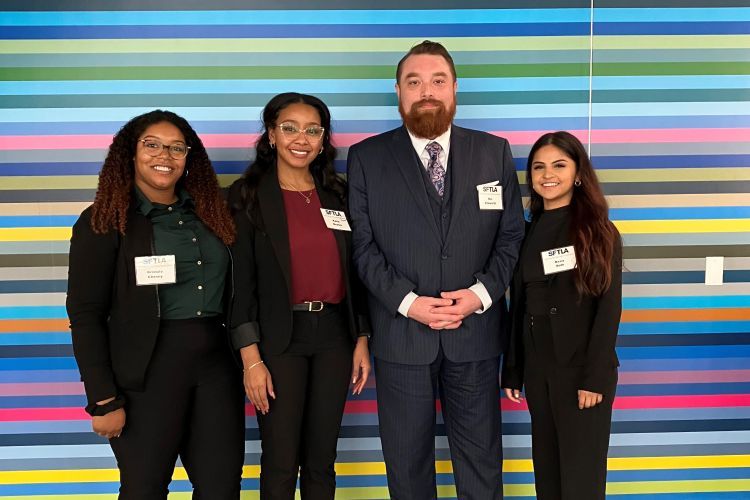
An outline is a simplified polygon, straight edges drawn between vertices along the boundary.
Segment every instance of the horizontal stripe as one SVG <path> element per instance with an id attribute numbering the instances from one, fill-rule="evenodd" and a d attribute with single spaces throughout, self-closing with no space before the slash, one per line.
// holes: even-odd
<path id="1" fill-rule="evenodd" d="M 682 297 L 697 296 L 747 295 L 750 291 L 750 283 L 727 283 L 719 287 L 706 287 L 703 283 L 699 284 L 691 284 L 632 284 L 623 286 L 623 297 L 641 297 L 645 298 L 652 297 L 669 297 L 678 296 Z"/>
<path id="2" fill-rule="evenodd" d="M 624 297 L 622 301 L 623 308 L 628 310 L 651 309 L 681 309 L 714 308 L 750 308 L 750 295 L 743 296 L 686 297 L 675 296 L 673 297 Z"/>
<path id="3" fill-rule="evenodd" d="M 620 373 L 618 377 L 618 384 L 626 385 L 629 384 L 645 384 L 682 383 L 687 384 L 691 383 L 732 382 L 750 382 L 750 369 L 743 370 L 713 370 L 691 371 L 680 371 L 662 372 L 658 371 L 644 372 L 628 372 Z"/>
<path id="4" fill-rule="evenodd" d="M 622 322 L 647 322 L 670 321 L 720 321 L 724 320 L 739 321 L 750 321 L 750 308 L 746 307 L 737 307 L 739 308 L 689 309 L 681 309 L 631 310 L 622 311 Z"/>
<path id="5" fill-rule="evenodd" d="M 594 36 L 629 35 L 682 35 L 686 34 L 703 35 L 714 35 L 718 34 L 729 35 L 741 35 L 750 33 L 750 27 L 747 22 L 738 21 L 690 23 L 680 22 L 654 22 L 650 20 L 646 22 L 603 22 L 599 20 L 594 23 Z"/>
<path id="6" fill-rule="evenodd" d="M 632 259 L 626 258 L 623 265 L 624 269 L 632 272 L 651 271 L 683 271 L 704 270 L 706 265 L 706 260 L 702 258 L 675 258 L 665 259 L 661 258 L 651 259 L 644 258 Z M 727 257 L 724 261 L 724 269 L 731 270 L 744 270 L 750 268 L 750 257 Z"/>
<path id="7" fill-rule="evenodd" d="M 688 321 L 624 323 L 620 325 L 619 335 L 670 334 L 696 334 L 719 333 L 734 333 L 750 331 L 750 321 L 700 321 L 690 320 Z"/>

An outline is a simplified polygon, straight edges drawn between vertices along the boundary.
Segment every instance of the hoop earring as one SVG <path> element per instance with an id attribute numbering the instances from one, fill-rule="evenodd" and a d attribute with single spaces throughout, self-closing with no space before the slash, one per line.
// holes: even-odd
<path id="1" fill-rule="evenodd" d="M 274 142 L 271 142 L 270 145 L 271 149 L 275 149 L 275 147 L 276 147 Z"/>
<path id="2" fill-rule="evenodd" d="M 189 174 L 189 169 L 187 168 L 185 168 L 183 176 L 185 178 L 187 178 Z"/>
<path id="3" fill-rule="evenodd" d="M 321 147 L 320 151 L 319 151 L 318 155 L 321 155 L 323 153 L 324 149 L 324 148 Z"/>
<path id="4" fill-rule="evenodd" d="M 582 183 L 580 179 L 576 179 L 574 182 L 574 185 L 577 187 L 581 186 Z"/>

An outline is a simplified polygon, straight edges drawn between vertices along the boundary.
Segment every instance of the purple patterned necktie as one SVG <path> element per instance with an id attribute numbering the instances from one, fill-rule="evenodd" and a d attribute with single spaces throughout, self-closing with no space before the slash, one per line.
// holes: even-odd
<path id="1" fill-rule="evenodd" d="M 445 169 L 440 161 L 439 156 L 443 149 L 439 143 L 435 142 L 431 142 L 427 144 L 426 149 L 429 154 L 429 159 L 427 167 L 427 171 L 431 181 L 440 196 L 442 197 L 444 193 L 445 173 Z"/>

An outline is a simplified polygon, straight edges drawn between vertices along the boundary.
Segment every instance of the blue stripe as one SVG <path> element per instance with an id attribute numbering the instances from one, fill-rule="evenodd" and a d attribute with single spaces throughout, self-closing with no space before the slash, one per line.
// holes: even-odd
<path id="1" fill-rule="evenodd" d="M 64 306 L 16 306 L 12 307 L 0 307 L 0 320 L 16 319 L 58 319 L 67 318 L 66 310 Z"/>
<path id="2" fill-rule="evenodd" d="M 318 24 L 280 25 L 221 25 L 209 26 L 201 25 L 107 26 L 41 27 L 9 26 L 0 31 L 0 39 L 12 40 L 41 39 L 47 40 L 60 39 L 125 39 L 246 38 L 385 38 L 455 37 L 528 36 L 530 32 L 537 36 L 589 36 L 590 23 L 554 23 L 512 24 L 488 23 L 480 24 L 422 24 L 418 25 L 404 24 L 379 25 L 367 24 L 326 25 Z"/>
<path id="3" fill-rule="evenodd" d="M 305 93 L 320 94 L 342 93 L 347 94 L 376 93 L 394 94 L 393 79 L 308 79 L 286 80 L 271 79 L 267 80 L 151 80 L 63 81 L 14 81 L 0 82 L 0 94 L 11 95 L 54 95 L 128 94 L 273 94 L 291 89 L 304 89 Z M 650 76 L 594 77 L 592 86 L 595 90 L 648 89 L 742 89 L 750 87 L 750 75 L 687 75 L 683 76 Z M 589 90 L 589 77 L 561 77 L 523 78 L 460 78 L 459 103 L 461 93 L 473 92 L 536 91 L 569 90 Z M 325 65 L 332 64 L 329 60 L 322 58 L 315 62 Z"/>
<path id="4" fill-rule="evenodd" d="M 705 283 L 705 272 L 701 271 L 667 271 L 663 272 L 652 271 L 648 272 L 623 272 L 623 284 L 650 284 Z M 728 270 L 724 272 L 724 283 L 750 282 L 750 270 Z"/>
<path id="5" fill-rule="evenodd" d="M 66 370 L 77 369 L 77 365 L 73 357 L 48 357 L 30 358 L 4 358 L 0 364 L 0 372 L 5 371 L 34 370 Z"/>
<path id="6" fill-rule="evenodd" d="M 672 334 L 682 334 L 741 333 L 750 331 L 750 321 L 691 321 L 689 322 L 653 322 L 621 323 L 619 329 L 619 335 L 625 335 Z"/>
<path id="7" fill-rule="evenodd" d="M 622 302 L 623 308 L 629 310 L 660 309 L 688 309 L 711 308 L 725 308 L 750 307 L 750 295 L 737 295 L 735 296 L 671 296 L 663 297 L 623 297 Z"/>
<path id="8" fill-rule="evenodd" d="M 694 36 L 701 35 L 734 35 L 750 33 L 750 23 L 739 21 L 741 22 L 707 22 L 695 23 L 673 22 L 630 22 L 618 23 L 596 22 L 594 26 L 594 35 L 604 36 L 609 35 L 690 35 Z"/>
<path id="9" fill-rule="evenodd" d="M 681 168 L 692 167 L 696 168 L 737 167 L 750 167 L 750 155 L 680 155 L 646 156 L 598 156 L 594 155 L 592 159 L 597 169 L 628 169 L 651 168 Z M 640 119 L 633 117 L 633 122 Z"/>
<path id="10" fill-rule="evenodd" d="M 149 25 L 162 26 L 167 19 L 172 25 L 225 25 L 229 24 L 268 25 L 320 24 L 325 25 L 348 24 L 421 24 L 425 23 L 446 24 L 469 23 L 545 23 L 568 22 L 590 22 L 590 9 L 563 8 L 559 9 L 453 9 L 431 10 L 427 16 L 423 10 L 290 10 L 169 11 L 117 11 L 116 16 L 111 12 L 94 11 L 82 12 L 0 12 L 0 26 L 71 26 L 94 25 L 116 26 L 133 25 Z M 735 16 L 732 20 L 741 19 Z"/>
<path id="11" fill-rule="evenodd" d="M 702 220 L 703 219 L 741 219 L 750 218 L 750 207 L 745 207 L 741 206 L 731 207 L 721 206 L 723 207 L 664 207 L 642 208 L 610 208 L 609 213 L 610 218 L 614 221 L 662 220 L 669 219 L 677 220 L 686 219 Z"/>
<path id="12" fill-rule="evenodd" d="M 750 345 L 737 345 L 733 346 L 677 346 L 655 347 L 617 347 L 618 357 L 622 360 L 648 360 L 678 359 L 683 358 L 695 360 L 700 358 L 707 359 L 713 359 L 716 365 L 722 364 L 717 358 L 750 357 Z"/>
<path id="13" fill-rule="evenodd" d="M 0 228 L 37 227 L 71 227 L 78 218 L 78 216 L 64 215 L 31 215 L 27 216 L 0 216 Z M 71 175 L 66 172 L 65 175 Z M 3 171 L 0 168 L 0 173 Z"/>
<path id="14" fill-rule="evenodd" d="M 42 396 L 14 396 L 0 397 L 0 408 L 44 408 L 48 407 L 53 408 L 82 407 L 87 405 L 85 395 L 44 395 Z"/>
<path id="15" fill-rule="evenodd" d="M 0 280 L 0 293 L 39 293 L 62 292 L 67 292 L 67 280 L 31 280 L 27 281 L 19 280 L 8 280 L 4 281 Z"/>
<path id="16" fill-rule="evenodd" d="M 643 384 L 621 385 L 617 387 L 617 396 L 681 395 L 729 394 L 745 394 L 750 393 L 750 383 L 746 382 L 738 382 L 734 383 L 701 383 L 679 384 Z M 706 431 L 715 430 L 710 428 L 703 429 L 693 429 L 693 431 L 703 430 Z"/>
<path id="17" fill-rule="evenodd" d="M 71 344 L 71 335 L 68 331 L 67 333 L 41 333 L 5 334 L 0 335 L 0 346 L 13 346 L 36 345 Z"/>
<path id="18" fill-rule="evenodd" d="M 693 22 L 746 21 L 750 20 L 750 8 L 744 7 L 733 8 L 729 7 L 713 8 L 708 7 L 694 8 L 595 8 L 595 22 Z"/>
<path id="19" fill-rule="evenodd" d="M 36 383 L 59 382 L 81 382 L 80 376 L 77 365 L 71 368 L 65 369 L 64 368 L 52 370 L 46 368 L 25 370 L 4 370 L 0 365 L 0 383 Z"/>
<path id="20" fill-rule="evenodd" d="M 726 370 L 743 370 L 748 368 L 748 359 L 739 354 L 740 357 L 716 359 L 718 358 L 659 359 L 656 363 L 654 359 L 629 359 L 625 362 L 621 363 L 620 370 L 633 372 L 668 371 L 678 371 L 715 370 L 719 367 Z"/>

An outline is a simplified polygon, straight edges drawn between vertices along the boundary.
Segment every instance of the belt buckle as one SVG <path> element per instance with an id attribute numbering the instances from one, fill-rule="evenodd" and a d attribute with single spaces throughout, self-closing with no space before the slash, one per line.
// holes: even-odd
<path id="1" fill-rule="evenodd" d="M 308 306 L 308 312 L 319 312 L 323 310 L 324 306 L 324 302 L 320 301 L 305 301 L 305 302 Z"/>

